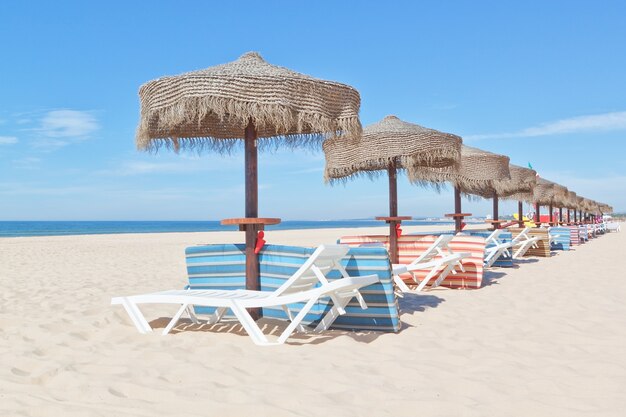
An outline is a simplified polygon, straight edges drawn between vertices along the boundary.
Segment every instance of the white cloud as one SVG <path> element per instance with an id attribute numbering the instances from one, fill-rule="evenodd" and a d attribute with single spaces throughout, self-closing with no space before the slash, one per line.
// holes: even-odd
<path id="1" fill-rule="evenodd" d="M 127 176 L 149 174 L 165 174 L 190 173 L 216 171 L 220 171 L 224 172 L 233 170 L 243 172 L 243 167 L 233 163 L 228 157 L 223 157 L 219 155 L 209 155 L 202 157 L 178 155 L 168 155 L 164 156 L 157 156 L 147 159 L 134 159 L 118 161 L 113 161 L 114 167 L 93 172 L 98 175 L 111 176 Z"/>
<path id="2" fill-rule="evenodd" d="M 626 130 L 626 111 L 621 112 L 613 112 L 601 114 L 580 116 L 544 123 L 538 126 L 530 127 L 517 131 L 500 133 L 469 135 L 462 137 L 466 140 L 494 139 L 505 138 L 533 137 L 555 135 L 567 133 L 581 133 L 595 131 L 607 131 Z"/>
<path id="3" fill-rule="evenodd" d="M 0 136 L 0 145 L 14 144 L 19 142 L 18 138 L 13 136 Z"/>
<path id="4" fill-rule="evenodd" d="M 96 119 L 91 112 L 72 110 L 53 110 L 45 114 L 41 120 L 41 126 L 38 130 L 44 135 L 51 138 L 77 138 L 86 137 L 93 133 L 99 129 L 99 125 Z"/>

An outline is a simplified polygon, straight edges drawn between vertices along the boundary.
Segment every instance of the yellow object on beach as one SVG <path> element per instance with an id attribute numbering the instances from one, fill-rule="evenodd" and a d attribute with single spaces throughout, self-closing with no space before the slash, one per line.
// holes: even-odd
<path id="1" fill-rule="evenodd" d="M 536 225 L 534 221 L 525 216 L 522 217 L 525 226 L 530 227 L 536 227 Z M 519 215 L 516 213 L 514 213 L 513 216 L 515 220 L 519 220 Z"/>

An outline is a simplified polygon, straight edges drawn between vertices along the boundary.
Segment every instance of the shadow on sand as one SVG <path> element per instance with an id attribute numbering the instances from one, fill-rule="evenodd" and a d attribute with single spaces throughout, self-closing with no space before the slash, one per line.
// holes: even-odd
<path id="1" fill-rule="evenodd" d="M 294 332 L 284 344 L 293 345 L 318 344 L 328 340 L 343 336 L 348 337 L 360 343 L 371 343 L 379 337 L 390 332 L 378 331 L 351 331 L 334 329 L 320 333 L 314 333 L 312 328 L 307 328 L 308 332 L 304 333 Z M 170 331 L 170 335 L 186 332 L 223 333 L 232 334 L 244 337 L 249 338 L 247 333 L 238 320 L 228 318 L 216 324 L 208 324 L 204 323 L 194 324 L 188 319 L 181 319 L 175 327 Z M 273 338 L 280 336 L 287 326 L 288 322 L 275 319 L 261 318 L 257 323 L 262 332 L 266 335 L 271 342 Z M 150 326 L 155 330 L 165 328 L 171 319 L 168 317 L 161 317 L 149 322 Z M 401 331 L 411 326 L 401 322 Z M 249 344 L 253 345 L 252 339 Z"/>

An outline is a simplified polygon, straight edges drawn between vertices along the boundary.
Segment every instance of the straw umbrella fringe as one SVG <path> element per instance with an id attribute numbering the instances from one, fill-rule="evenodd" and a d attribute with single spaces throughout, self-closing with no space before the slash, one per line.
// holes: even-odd
<path id="1" fill-rule="evenodd" d="M 233 139 L 242 139 L 244 130 L 250 121 L 255 127 L 259 138 L 266 138 L 290 147 L 318 146 L 326 138 L 338 135 L 357 136 L 362 132 L 359 119 L 360 95 L 354 88 L 337 82 L 318 80 L 285 68 L 268 64 L 257 52 L 249 52 L 240 57 L 237 61 L 175 76 L 163 77 L 144 84 L 140 89 L 141 115 L 136 137 L 138 149 L 155 150 L 161 147 L 205 149 L 222 153 L 227 152 L 237 143 Z"/>
<path id="2" fill-rule="evenodd" d="M 395 116 L 388 116 L 379 122 L 366 127 L 360 140 L 350 141 L 342 141 L 337 138 L 332 138 L 324 142 L 323 147 L 326 157 L 325 181 L 332 183 L 345 181 L 350 178 L 365 176 L 373 179 L 382 174 L 392 162 L 399 169 L 410 169 L 421 166 L 438 167 L 455 167 L 460 158 L 462 139 L 458 136 L 423 127 L 419 125 L 403 121 Z"/>
<path id="3" fill-rule="evenodd" d="M 437 168 L 413 166 L 407 168 L 410 181 L 421 186 L 425 182 L 438 184 L 449 182 L 466 194 L 491 194 L 496 180 L 510 180 L 509 157 L 463 145 L 461 151 L 461 162 L 457 167 Z"/>

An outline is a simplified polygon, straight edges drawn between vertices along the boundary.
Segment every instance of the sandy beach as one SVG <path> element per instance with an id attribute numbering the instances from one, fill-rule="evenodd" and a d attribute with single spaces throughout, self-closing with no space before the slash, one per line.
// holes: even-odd
<path id="1" fill-rule="evenodd" d="M 626 303 L 626 283 L 623 279 L 626 233 L 608 234 L 568 252 L 558 252 L 550 259 L 528 258 L 514 268 L 489 270 L 484 288 L 472 291 L 436 289 L 419 296 L 408 295 L 400 301 L 403 329 L 397 334 L 330 331 L 320 336 L 296 335 L 285 346 L 256 347 L 238 325 L 192 326 L 183 322 L 172 335 L 138 334 L 121 307 L 109 305 L 111 297 L 167 289 L 182 288 L 186 283 L 183 251 L 186 246 L 204 243 L 237 242 L 242 238 L 238 232 L 105 235 L 0 239 L 1 304 L 0 309 L 0 414 L 8 416 L 234 416 L 239 415 L 278 416 L 368 415 L 385 416 L 621 416 L 626 408 Z M 266 239 L 272 243 L 311 245 L 334 242 L 342 234 L 384 232 L 386 228 L 268 231 Z M 163 327 L 174 309 L 161 306 L 148 311 L 154 325 Z M 406 232 L 425 229 L 406 226 Z"/>

